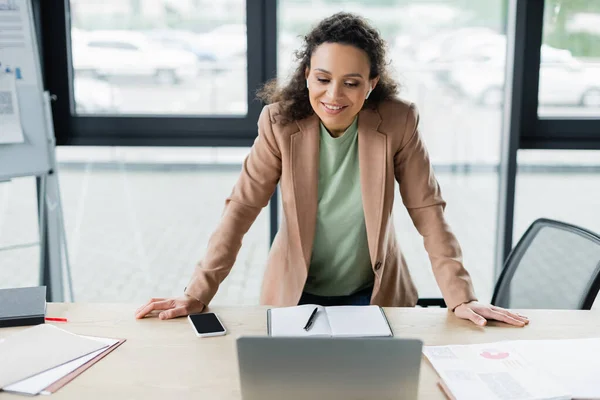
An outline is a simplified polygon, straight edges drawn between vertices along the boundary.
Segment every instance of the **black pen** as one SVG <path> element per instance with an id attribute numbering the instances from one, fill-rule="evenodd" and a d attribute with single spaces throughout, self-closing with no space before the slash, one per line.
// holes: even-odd
<path id="1" fill-rule="evenodd" d="M 315 308 L 311 314 L 304 328 L 302 328 L 306 331 L 308 331 L 312 325 L 315 319 L 316 314 L 318 309 L 318 307 L 315 307 Z"/>

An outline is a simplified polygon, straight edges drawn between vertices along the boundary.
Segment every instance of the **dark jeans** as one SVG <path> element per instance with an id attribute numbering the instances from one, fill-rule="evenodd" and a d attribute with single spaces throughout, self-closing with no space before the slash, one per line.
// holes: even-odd
<path id="1" fill-rule="evenodd" d="M 314 304 L 324 306 L 351 305 L 369 305 L 373 288 L 371 285 L 370 287 L 346 296 L 319 296 L 303 292 L 298 304 L 298 305 L 309 304 Z"/>

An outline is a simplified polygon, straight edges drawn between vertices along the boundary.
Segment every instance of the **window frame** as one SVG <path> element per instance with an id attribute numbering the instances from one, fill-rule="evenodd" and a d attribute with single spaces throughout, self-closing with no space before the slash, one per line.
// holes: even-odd
<path id="1" fill-rule="evenodd" d="M 246 116 L 225 115 L 221 116 L 199 115 L 177 115 L 165 114 L 156 116 L 139 114 L 127 115 L 76 115 L 75 110 L 70 34 L 70 0 L 51 2 L 36 0 L 42 28 L 41 40 L 46 87 L 54 98 L 52 108 L 57 145 L 114 146 L 251 146 L 257 134 L 257 120 L 264 104 L 255 99 L 255 93 L 262 83 L 276 76 L 276 0 L 246 0 L 247 48 L 247 98 L 248 110 Z"/>
<path id="2" fill-rule="evenodd" d="M 598 116 L 590 118 L 571 116 L 557 117 L 538 116 L 539 77 L 541 62 L 541 55 L 539 51 L 530 51 L 525 54 L 525 80 L 536 82 L 535 98 L 530 99 L 530 108 L 524 109 L 530 121 L 533 121 L 529 129 L 522 131 L 519 149 L 556 149 L 579 150 L 600 150 L 600 109 Z M 546 1 L 532 0 L 525 1 L 532 4 L 528 5 L 530 17 L 527 21 L 524 31 L 524 40 L 530 45 L 530 49 L 540 49 L 543 43 L 544 11 Z"/>
<path id="3" fill-rule="evenodd" d="M 263 104 L 255 99 L 255 91 L 262 83 L 277 76 L 277 0 L 246 0 L 247 46 L 247 89 L 248 112 L 246 116 L 236 116 L 166 115 L 80 116 L 74 114 L 74 102 L 70 56 L 70 41 L 69 0 L 55 2 L 33 0 L 36 21 L 40 27 L 39 38 L 46 87 L 56 98 L 53 104 L 54 129 L 58 145 L 117 146 L 251 146 L 256 136 L 256 123 Z M 513 39 L 507 59 L 506 92 L 503 118 L 504 125 L 498 196 L 496 259 L 495 271 L 500 272 L 512 246 L 515 187 L 517 168 L 517 153 L 519 149 L 600 150 L 600 118 L 554 117 L 539 117 L 538 110 L 539 76 L 545 0 L 508 0 L 513 21 Z M 277 192 L 271 200 L 271 240 L 278 229 Z"/>
<path id="4" fill-rule="evenodd" d="M 514 22 L 513 32 L 514 40 L 513 45 L 508 49 L 513 60 L 512 66 L 507 62 L 507 83 L 510 76 L 511 84 L 505 93 L 504 120 L 501 161 L 499 168 L 499 179 L 495 268 L 495 276 L 499 275 L 512 249 L 513 241 L 514 215 L 517 168 L 517 154 L 519 149 L 559 150 L 600 150 L 600 115 L 596 118 L 558 117 L 539 117 L 538 112 L 539 81 L 541 61 L 541 46 L 543 42 L 544 9 L 546 0 L 509 0 L 510 13 Z"/>

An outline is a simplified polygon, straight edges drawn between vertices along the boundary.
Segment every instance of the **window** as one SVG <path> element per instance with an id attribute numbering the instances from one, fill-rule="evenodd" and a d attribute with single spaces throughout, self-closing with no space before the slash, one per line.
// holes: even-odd
<path id="1" fill-rule="evenodd" d="M 600 116 L 600 27 L 600 1 L 591 1 L 546 0 L 544 12 L 543 39 L 540 56 L 539 100 L 538 115 L 545 117 L 575 117 L 596 118 Z"/>
<path id="2" fill-rule="evenodd" d="M 497 167 L 499 162 L 506 42 L 506 2 L 500 0 L 480 1 L 459 0 L 439 2 L 372 0 L 342 2 L 332 1 L 278 0 L 278 77 L 286 80 L 295 67 L 293 53 L 302 44 L 301 39 L 316 22 L 339 11 L 355 12 L 367 18 L 381 33 L 388 44 L 388 54 L 394 76 L 402 86 L 401 97 L 416 103 L 421 115 L 421 127 L 444 195 L 448 203 L 447 217 L 463 248 L 465 265 L 472 274 L 478 294 L 481 298 L 491 297 L 493 286 L 494 241 L 498 184 Z M 405 255 L 420 295 L 424 297 L 440 295 L 422 241 L 412 224 L 397 192 L 394 213 L 400 248 Z M 476 226 L 472 221 L 481 221 Z"/>
<path id="3" fill-rule="evenodd" d="M 153 297 L 179 296 L 188 283 L 196 263 L 204 254 L 210 237 L 219 221 L 226 197 L 231 191 L 241 169 L 241 163 L 249 148 L 214 147 L 210 148 L 145 148 L 61 146 L 57 150 L 61 191 L 74 296 L 77 302 L 115 302 L 142 303 Z M 39 245 L 35 178 L 17 178 L 0 185 L 0 288 L 34 286 L 39 284 L 40 250 Z M 260 214 L 246 235 L 235 265 L 211 304 L 218 305 L 240 305 L 257 304 L 269 247 L 269 210 L 267 206 Z"/>
<path id="4" fill-rule="evenodd" d="M 513 244 L 516 244 L 527 228 L 536 218 L 550 218 L 577 225 L 600 234 L 600 210 L 598 206 L 598 199 L 600 195 L 600 151 L 564 150 L 520 150 L 518 154 L 518 168 L 516 184 L 514 232 Z"/>
<path id="5" fill-rule="evenodd" d="M 139 114 L 156 115 L 246 115 L 248 111 L 246 12 L 245 0 L 207 1 L 169 1 L 71 0 L 71 56 L 72 60 L 75 112 L 80 115 L 112 114 L 123 115 Z"/>
<path id="6" fill-rule="evenodd" d="M 39 285 L 40 257 L 36 181 L 35 177 L 23 177 L 0 183 L 0 288 L 35 286 Z"/>
<path id="7" fill-rule="evenodd" d="M 65 223 L 75 299 L 81 302 L 122 302 L 141 303 L 152 297 L 179 296 L 189 281 L 196 263 L 204 254 L 210 237 L 219 222 L 225 201 L 238 177 L 242 161 L 250 149 L 242 148 L 98 147 L 58 147 L 58 158 Z M 269 247 L 269 210 L 267 206 L 261 213 L 247 234 L 233 269 L 221 286 L 212 304 L 219 305 L 257 304 Z M 9 194 L 14 199 L 22 198 L 26 187 L 16 186 Z M 26 207 L 13 201 L 11 212 L 20 214 Z M 4 273 L 0 270 L 0 282 Z"/>

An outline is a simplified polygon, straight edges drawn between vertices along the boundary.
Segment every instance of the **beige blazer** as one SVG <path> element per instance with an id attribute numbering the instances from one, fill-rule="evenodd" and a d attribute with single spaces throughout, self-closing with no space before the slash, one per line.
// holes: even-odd
<path id="1" fill-rule="evenodd" d="M 397 245 L 393 224 L 394 180 L 399 182 L 401 197 L 416 228 L 423 237 L 437 283 L 449 308 L 453 309 L 461 303 L 476 299 L 469 274 L 462 265 L 461 249 L 443 214 L 445 205 L 421 135 L 417 129 L 419 117 L 413 104 L 397 100 L 384 102 L 375 110 L 361 110 L 358 119 L 358 138 L 360 178 L 369 251 L 375 277 L 371 303 L 382 306 L 415 306 L 418 296 L 404 258 Z M 232 267 L 242 243 L 242 239 L 279 184 L 283 205 L 282 222 L 270 251 L 262 287 L 261 304 L 277 306 L 297 305 L 305 283 L 310 262 L 316 223 L 320 133 L 318 116 L 314 115 L 302 120 L 284 124 L 278 116 L 279 104 L 265 106 L 258 121 L 258 135 L 244 163 L 238 180 L 226 202 L 221 221 L 209 241 L 205 257 L 198 263 L 185 293 L 208 305 Z"/>

